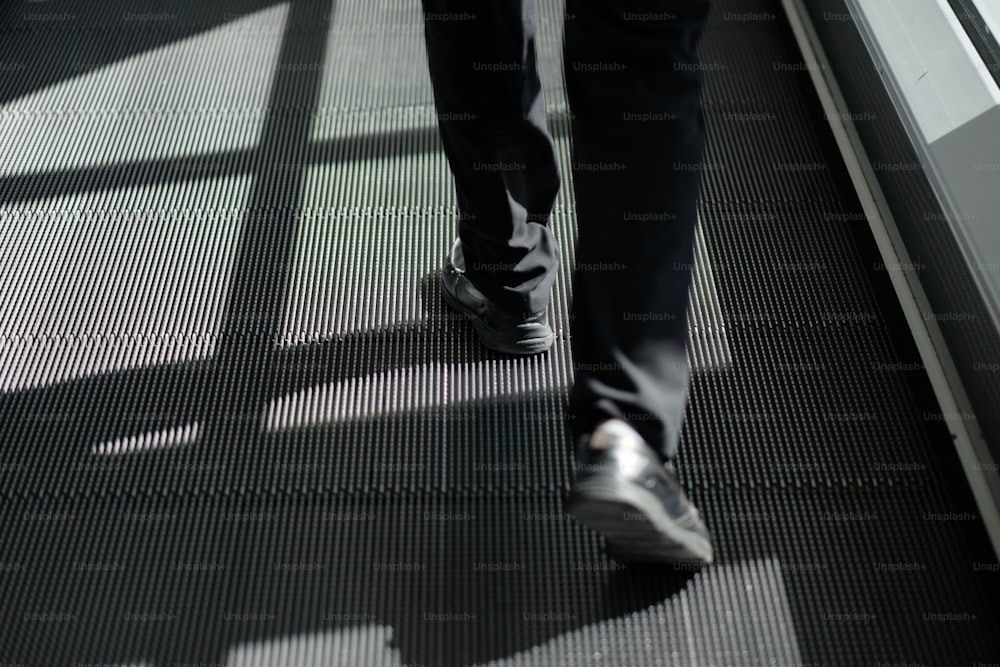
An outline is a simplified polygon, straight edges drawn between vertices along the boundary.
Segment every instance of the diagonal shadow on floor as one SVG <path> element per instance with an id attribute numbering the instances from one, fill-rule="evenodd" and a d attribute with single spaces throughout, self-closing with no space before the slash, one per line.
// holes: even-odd
<path id="1" fill-rule="evenodd" d="M 44 623 L 4 643 L 4 659 L 33 662 L 150 661 L 157 665 L 221 662 L 234 645 L 346 625 L 337 620 L 362 614 L 399 630 L 394 642 L 408 663 L 455 665 L 508 655 L 575 628 L 649 606 L 679 590 L 690 573 L 614 571 L 607 575 L 611 595 L 597 601 L 586 597 L 592 573 L 567 561 L 573 541 L 594 539 L 560 515 L 551 495 L 514 502 L 496 499 L 376 500 L 378 520 L 316 522 L 318 511 L 350 511 L 353 494 L 285 500 L 256 498 L 237 482 L 212 496 L 213 462 L 230 457 L 235 442 L 248 463 L 295 439 L 324 436 L 324 429 L 358 430 L 360 444 L 372 436 L 369 425 L 340 424 L 275 435 L 260 427 L 270 401 L 304 387 L 427 363 L 472 362 L 493 357 L 471 345 L 458 356 L 454 347 L 417 344 L 427 333 L 426 323 L 290 348 L 279 345 L 302 183 L 272 169 L 267 157 L 280 152 L 290 160 L 320 160 L 340 150 L 341 142 L 311 143 L 308 124 L 286 123 L 278 113 L 267 117 L 254 151 L 177 160 L 165 164 L 142 162 L 90 170 L 5 177 L 0 186 L 16 202 L 142 181 L 146 174 L 180 173 L 195 160 L 201 166 L 252 165 L 253 178 L 215 354 L 211 359 L 127 370 L 2 395 L 0 452 L 27 485 L 5 484 L 7 518 L 17 520 L 4 558 L 31 563 L 8 598 L 7 615 L 61 609 L 75 616 L 72 628 Z M 31 493 L 38 474 L 59 474 L 61 467 L 93 464 L 93 445 L 192 422 L 200 424 L 191 462 L 205 475 L 169 463 L 169 452 L 149 452 L 129 457 L 137 487 L 124 488 L 83 475 L 51 493 Z M 269 106 L 309 108 L 315 103 L 321 72 L 281 65 L 322 62 L 327 36 L 320 30 L 283 36 Z M 539 398 L 512 396 L 486 410 L 517 416 L 526 404 L 551 415 L 559 393 Z M 63 501 L 84 519 L 71 525 L 32 520 Z M 316 3 L 290 2 L 288 25 L 305 24 Z M 490 571 L 478 578 L 476 563 L 518 564 L 528 576 Z M 382 432 L 406 433 L 403 414 L 381 418 Z M 440 621 L 460 611 L 475 616 L 475 624 Z M 244 622 L 244 613 L 272 614 L 274 623 Z M 293 568 L 304 563 L 320 564 L 312 581 Z M 523 517 L 540 509 L 555 518 L 532 523 Z M 52 72 L 33 81 L 39 89 L 61 78 Z M 476 520 L 424 520 L 429 516 L 477 516 Z M 515 436 L 493 425 L 495 442 Z M 105 577 L 113 563 L 120 565 L 114 582 Z M 425 419 L 446 423 L 448 415 L 440 412 Z M 240 520 L 272 514 L 281 520 Z M 191 571 L 199 563 L 219 571 Z M 351 145 L 376 141 L 363 137 L 350 140 Z M 123 52 L 103 55 L 108 60 L 128 56 Z M 138 40 L 151 48 L 163 40 Z"/>

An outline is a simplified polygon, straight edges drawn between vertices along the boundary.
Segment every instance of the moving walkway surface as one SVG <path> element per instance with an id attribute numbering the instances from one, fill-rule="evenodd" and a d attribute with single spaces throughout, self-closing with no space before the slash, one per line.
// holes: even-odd
<path id="1" fill-rule="evenodd" d="M 466 323 L 446 312 L 433 274 L 453 238 L 457 207 L 436 130 L 418 2 L 104 3 L 97 9 L 56 0 L 0 7 L 0 296 L 0 664 L 334 664 L 789 665 L 955 665 L 1000 662 L 997 568 L 939 410 L 778 2 L 719 0 L 703 43 L 709 135 L 692 308 L 692 394 L 677 467 L 716 538 L 716 564 L 706 568 L 636 566 L 609 559 L 599 538 L 568 519 L 561 504 L 573 475 L 564 404 L 573 373 L 568 328 L 574 209 L 568 176 L 551 220 L 565 257 L 551 309 L 558 342 L 546 356 L 515 360 L 483 350 Z M 564 177 L 569 175 L 569 119 L 560 76 L 561 4 L 545 1 L 539 8 L 539 62 Z"/>

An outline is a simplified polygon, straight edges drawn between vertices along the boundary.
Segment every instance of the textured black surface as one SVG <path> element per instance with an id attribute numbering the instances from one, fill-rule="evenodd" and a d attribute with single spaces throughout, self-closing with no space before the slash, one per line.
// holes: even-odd
<path id="1" fill-rule="evenodd" d="M 483 351 L 467 325 L 445 311 L 432 275 L 453 235 L 454 199 L 433 123 L 417 8 L 403 3 L 254 5 L 109 3 L 93 13 L 46 2 L 43 10 L 79 17 L 48 22 L 25 18 L 21 5 L 5 6 L 0 23 L 2 59 L 27 65 L 0 83 L 0 183 L 3 363 L 0 367 L 0 664 L 287 664 L 842 665 L 885 663 L 951 665 L 998 660 L 997 570 L 923 371 L 808 81 L 777 2 L 722 2 L 703 43 L 710 137 L 702 211 L 705 272 L 696 282 L 692 394 L 678 468 L 717 539 L 717 564 L 707 569 L 628 567 L 606 558 L 600 540 L 562 515 L 561 497 L 572 479 L 563 403 L 572 374 L 567 326 L 574 206 L 567 181 L 552 220 L 566 257 L 552 304 L 558 343 L 544 358 L 508 359 Z M 557 145 L 568 174 L 568 132 L 557 57 L 561 6 L 546 1 L 539 16 L 540 60 Z"/>

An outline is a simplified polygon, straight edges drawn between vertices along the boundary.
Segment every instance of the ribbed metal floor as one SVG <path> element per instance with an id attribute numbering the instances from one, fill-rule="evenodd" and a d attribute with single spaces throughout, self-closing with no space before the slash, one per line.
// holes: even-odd
<path id="1" fill-rule="evenodd" d="M 436 132 L 417 2 L 108 2 L 86 10 L 68 0 L 0 7 L 0 535 L 0 665 L 252 665 L 267 664 L 469 665 L 949 665 L 1000 662 L 999 573 L 892 291 L 777 2 L 717 0 L 713 24 L 703 42 L 710 135 L 692 322 L 694 382 L 678 467 L 717 538 L 718 564 L 706 569 L 628 567 L 606 558 L 600 539 L 563 516 L 560 499 L 572 478 L 563 404 L 572 374 L 567 325 L 573 234 L 567 114 L 560 73 L 561 3 L 544 0 L 539 12 L 540 60 L 552 125 L 567 177 L 551 222 L 567 258 L 555 290 L 556 347 L 544 358 L 506 359 L 483 351 L 468 325 L 444 311 L 433 275 L 454 233 L 455 201 Z"/>

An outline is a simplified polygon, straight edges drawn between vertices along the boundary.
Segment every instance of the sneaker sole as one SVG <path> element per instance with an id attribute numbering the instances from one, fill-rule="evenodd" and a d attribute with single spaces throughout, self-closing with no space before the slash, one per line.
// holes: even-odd
<path id="1" fill-rule="evenodd" d="M 495 330 L 488 327 L 474 310 L 468 308 L 450 293 L 446 288 L 442 288 L 442 294 L 446 302 L 452 309 L 468 318 L 483 345 L 493 350 L 509 354 L 520 355 L 531 355 L 547 351 L 554 343 L 554 334 L 549 327 L 536 327 L 541 333 L 540 335 L 523 337 L 513 340 L 506 339 Z"/>
<path id="2" fill-rule="evenodd" d="M 713 562 L 713 548 L 710 541 L 703 536 L 680 525 L 665 513 L 656 497 L 647 491 L 615 477 L 591 477 L 577 483 L 571 491 L 567 509 L 580 523 L 602 534 L 614 555 L 623 560 L 642 562 L 687 562 L 707 565 Z"/>

